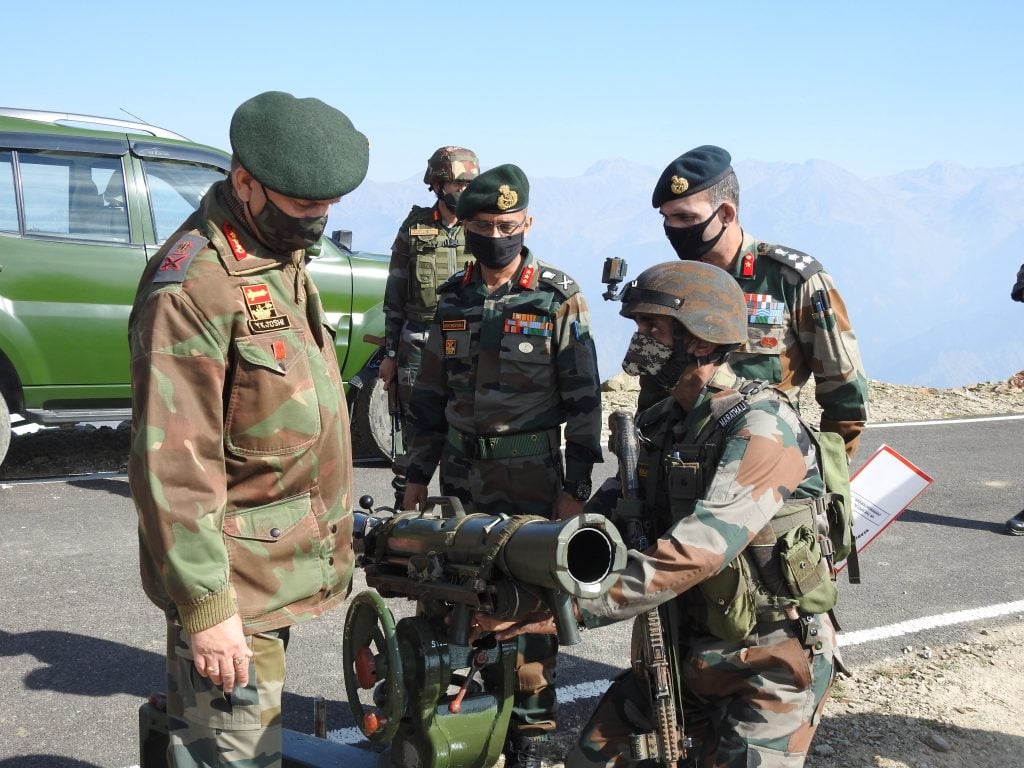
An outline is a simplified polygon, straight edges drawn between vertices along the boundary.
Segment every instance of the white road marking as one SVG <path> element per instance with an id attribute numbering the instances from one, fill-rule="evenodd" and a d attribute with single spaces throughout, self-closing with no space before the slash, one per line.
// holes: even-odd
<path id="1" fill-rule="evenodd" d="M 869 423 L 865 427 L 869 429 L 880 429 L 898 427 L 939 426 L 961 424 L 995 421 L 1018 420 L 1024 419 L 1024 414 L 1017 415 L 990 416 L 947 419 L 915 421 L 895 422 Z"/>

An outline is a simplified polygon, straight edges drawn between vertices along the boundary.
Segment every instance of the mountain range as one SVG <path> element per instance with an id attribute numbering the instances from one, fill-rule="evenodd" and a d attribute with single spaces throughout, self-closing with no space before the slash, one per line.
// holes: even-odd
<path id="1" fill-rule="evenodd" d="M 893 383 L 945 387 L 1003 379 L 1024 368 L 1024 308 L 1008 297 L 1024 254 L 1011 248 L 1024 240 L 1024 164 L 1000 168 L 971 169 L 945 162 L 885 177 L 863 179 L 831 163 L 815 160 L 799 164 L 747 161 L 734 164 L 741 184 L 740 222 L 755 237 L 805 251 L 816 257 L 834 277 L 849 310 L 869 378 Z M 589 302 L 603 379 L 615 374 L 634 326 L 617 315 L 618 304 L 602 301 L 601 269 L 606 256 L 625 258 L 632 278 L 652 264 L 676 258 L 663 234 L 660 217 L 650 204 L 650 194 L 661 170 L 622 160 L 604 160 L 573 178 L 532 177 L 529 208 L 535 223 L 525 242 L 537 256 L 565 270 L 579 282 Z M 417 176 L 401 182 L 366 182 L 332 211 L 330 229 L 352 229 L 355 249 L 388 254 L 397 229 L 412 204 L 431 205 L 432 196 Z"/>

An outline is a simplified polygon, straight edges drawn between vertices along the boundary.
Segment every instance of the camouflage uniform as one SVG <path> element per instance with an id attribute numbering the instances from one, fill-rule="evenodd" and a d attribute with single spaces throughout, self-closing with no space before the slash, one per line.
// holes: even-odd
<path id="1" fill-rule="evenodd" d="M 428 485 L 443 455 L 442 490 L 487 514 L 533 514 L 550 517 L 563 482 L 560 425 L 565 424 L 564 479 L 573 482 L 589 479 L 594 462 L 601 460 L 601 405 L 595 347 L 590 332 L 589 310 L 577 284 L 561 271 L 535 259 L 526 247 L 520 269 L 510 282 L 491 295 L 473 265 L 441 287 L 437 316 L 431 327 L 409 413 L 408 481 Z M 520 665 L 514 722 L 520 733 L 549 731 L 555 727 L 554 652 L 553 637 L 530 635 L 525 653 L 525 659 L 541 659 Z"/>
<path id="2" fill-rule="evenodd" d="M 206 746 L 212 751 L 235 748 L 240 740 L 259 752 L 280 752 L 280 692 L 284 671 L 282 629 L 320 614 L 343 601 L 352 574 L 351 527 L 351 448 L 344 396 L 331 331 L 301 250 L 285 256 L 268 251 L 248 232 L 230 182 L 221 182 L 208 191 L 199 208 L 149 263 L 142 278 L 130 321 L 133 397 L 132 445 L 128 475 L 139 518 L 141 574 L 146 595 L 168 613 L 169 693 L 173 754 L 191 739 L 217 739 Z M 214 626 L 238 613 L 255 654 L 250 666 L 250 688 L 237 688 L 229 701 L 189 666 L 187 634 Z"/>
<path id="3" fill-rule="evenodd" d="M 826 613 L 789 620 L 779 607 L 765 604 L 766 593 L 742 588 L 745 578 L 734 575 L 757 567 L 752 548 L 778 526 L 788 505 L 813 505 L 825 490 L 817 466 L 814 444 L 793 410 L 778 397 L 739 400 L 736 393 L 745 384 L 724 364 L 715 374 L 688 415 L 671 397 L 642 413 L 637 421 L 641 452 L 638 471 L 642 501 L 638 520 L 650 523 L 650 546 L 629 549 L 626 571 L 602 598 L 577 601 L 586 625 L 598 626 L 638 615 L 662 605 L 678 616 L 683 702 L 688 734 L 696 738 L 701 767 L 745 768 L 749 766 L 802 766 L 832 682 L 837 652 L 834 631 Z M 613 683 L 580 735 L 579 743 L 565 761 L 569 768 L 633 765 L 628 736 L 653 730 L 648 684 L 628 670 Z M 700 495 L 675 472 L 684 468 L 678 457 L 718 435 L 717 462 Z M 751 594 L 755 606 L 749 613 L 753 627 L 744 638 L 723 639 L 730 622 Z M 636 541 L 639 535 L 627 529 L 626 539 Z M 715 419 L 719 430 L 706 428 Z"/>
<path id="4" fill-rule="evenodd" d="M 822 409 L 821 430 L 839 433 L 846 441 L 848 457 L 854 455 L 867 418 L 868 386 L 857 343 L 844 303 L 831 277 L 815 259 L 799 251 L 758 241 L 745 232 L 732 272 L 747 298 L 749 339 L 745 347 L 730 354 L 729 361 L 737 375 L 747 379 L 762 379 L 777 385 L 796 405 L 802 385 L 813 375 L 815 380 L 815 398 Z M 639 405 L 641 410 L 660 400 L 666 393 L 644 377 Z"/>
<path id="5" fill-rule="evenodd" d="M 386 326 L 385 348 L 396 353 L 398 394 L 403 411 L 408 408 L 415 379 L 420 367 L 422 354 L 430 324 L 437 307 L 437 290 L 450 276 L 463 267 L 466 260 L 463 225 L 457 221 L 451 228 L 444 225 L 437 204 L 431 207 L 414 206 L 400 228 L 393 244 L 389 272 L 384 299 Z"/>

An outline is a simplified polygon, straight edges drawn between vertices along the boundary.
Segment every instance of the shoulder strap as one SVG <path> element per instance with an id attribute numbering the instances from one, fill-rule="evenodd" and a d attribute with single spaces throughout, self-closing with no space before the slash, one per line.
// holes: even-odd
<path id="1" fill-rule="evenodd" d="M 808 254 L 780 245 L 760 242 L 757 247 L 759 256 L 769 258 L 791 268 L 804 279 L 805 279 L 825 269 L 818 261 Z"/>
<path id="2" fill-rule="evenodd" d="M 566 298 L 579 292 L 580 288 L 577 282 L 566 273 L 552 266 L 537 260 L 536 266 L 539 271 L 538 280 L 553 288 L 555 292 Z"/>

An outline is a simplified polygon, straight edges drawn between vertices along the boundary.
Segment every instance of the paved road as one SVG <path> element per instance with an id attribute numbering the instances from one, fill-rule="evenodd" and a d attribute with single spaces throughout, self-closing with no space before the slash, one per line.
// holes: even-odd
<path id="1" fill-rule="evenodd" d="M 144 598 L 138 585 L 135 517 L 123 478 L 104 477 L 0 485 L 0 582 L 3 586 L 0 638 L 0 768 L 84 768 L 89 765 L 121 768 L 137 763 L 136 709 L 145 695 L 162 687 L 162 617 Z M 847 633 L 1024 600 L 1024 540 L 1003 535 L 1003 522 L 1022 505 L 1020 436 L 1024 425 L 1016 420 L 877 428 L 868 431 L 859 458 L 864 461 L 882 442 L 891 445 L 936 479 L 934 484 L 862 556 L 865 584 L 843 587 L 838 615 Z M 341 683 L 340 638 L 344 609 L 295 630 L 289 656 L 289 683 L 285 702 L 287 727 L 310 732 L 313 696 L 329 698 L 329 727 L 350 739 L 352 725 Z M 559 685 L 574 699 L 563 706 L 563 720 L 570 728 L 587 715 L 598 687 L 626 661 L 628 639 L 624 625 L 585 633 L 583 643 L 563 650 Z M 950 643 L 985 626 L 1022 619 L 1023 603 L 1004 616 L 930 629 L 846 647 L 845 656 L 853 666 L 900 652 L 902 646 Z M 388 499 L 390 470 L 379 466 L 361 466 L 356 470 L 357 492 Z"/>

